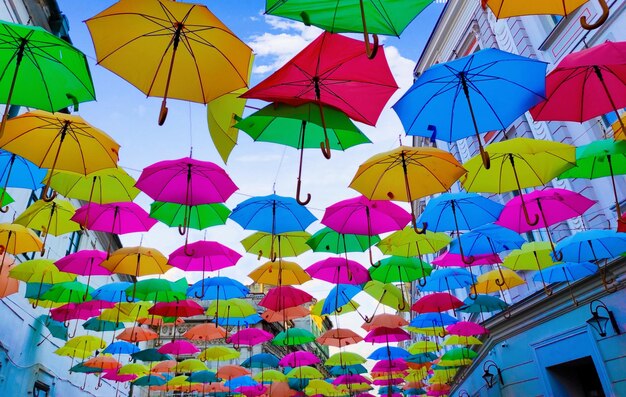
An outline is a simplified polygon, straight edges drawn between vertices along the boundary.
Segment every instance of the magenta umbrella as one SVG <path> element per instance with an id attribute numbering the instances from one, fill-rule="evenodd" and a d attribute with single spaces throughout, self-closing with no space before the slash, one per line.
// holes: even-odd
<path id="1" fill-rule="evenodd" d="M 273 334 L 264 330 L 257 328 L 245 328 L 233 334 L 225 340 L 227 343 L 231 343 L 235 346 L 245 345 L 248 346 L 253 346 L 259 344 L 264 343 L 274 338 Z"/>
<path id="2" fill-rule="evenodd" d="M 465 304 L 454 296 L 447 292 L 437 292 L 435 293 L 429 294 L 422 297 L 412 305 L 411 309 L 419 313 L 439 313 L 450 310 L 454 310 L 463 306 Z"/>
<path id="3" fill-rule="evenodd" d="M 200 351 L 197 347 L 190 342 L 183 340 L 176 340 L 165 344 L 158 348 L 158 352 L 163 354 L 182 355 L 189 355 L 197 353 Z"/>
<path id="4" fill-rule="evenodd" d="M 522 206 L 521 196 L 517 196 L 510 200 L 505 206 L 496 223 L 509 229 L 522 233 L 541 228 L 545 228 L 547 235 L 552 247 L 555 259 L 560 260 L 558 255 L 554 250 L 554 245 L 549 227 L 558 223 L 581 215 L 594 205 L 596 202 L 578 193 L 564 189 L 554 188 L 550 188 L 542 190 L 536 190 L 531 193 L 524 196 L 525 205 L 529 215 L 529 219 L 538 219 L 537 224 L 531 225 L 526 222 Z"/>
<path id="5" fill-rule="evenodd" d="M 212 241 L 198 241 L 193 243 L 187 244 L 177 249 L 170 254 L 168 261 L 169 264 L 184 271 L 202 271 L 202 279 L 205 279 L 205 271 L 214 271 L 233 266 L 237 263 L 242 256 L 238 253 L 222 244 Z M 200 296 L 204 296 L 204 282 L 202 292 Z"/>
<path id="6" fill-rule="evenodd" d="M 274 311 L 284 310 L 284 309 L 301 305 L 312 301 L 313 297 L 309 294 L 292 286 L 280 286 L 270 289 L 268 292 L 258 304 L 258 305 Z"/>
<path id="7" fill-rule="evenodd" d="M 314 365 L 320 363 L 320 359 L 313 353 L 306 351 L 296 351 L 286 355 L 278 362 L 281 367 L 293 367 Z"/>
<path id="8" fill-rule="evenodd" d="M 459 321 L 458 323 L 452 324 L 447 327 L 447 332 L 452 335 L 467 336 L 472 336 L 486 334 L 490 332 L 484 327 L 476 323 L 468 321 Z"/>
<path id="9" fill-rule="evenodd" d="M 378 343 L 383 343 L 398 342 L 412 339 L 409 333 L 400 328 L 376 327 L 365 336 L 364 339 L 365 342 Z"/>
<path id="10" fill-rule="evenodd" d="M 100 276 L 113 274 L 109 270 L 99 265 L 107 258 L 107 252 L 96 250 L 82 250 L 66 256 L 60 259 L 55 262 L 56 267 L 61 271 L 88 277 L 87 282 L 87 290 L 89 289 L 90 281 L 92 275 Z"/>
<path id="11" fill-rule="evenodd" d="M 410 214 L 399 206 L 389 201 L 379 200 L 370 200 L 363 196 L 357 197 L 337 202 L 326 209 L 323 217 L 321 223 L 339 233 L 346 234 L 357 234 L 371 236 L 379 234 L 403 229 L 412 219 Z M 369 249 L 370 263 L 374 265 L 371 250 L 371 241 L 369 241 Z"/>
<path id="12" fill-rule="evenodd" d="M 448 251 L 434 259 L 430 264 L 440 267 L 467 267 L 470 266 L 463 261 L 463 257 L 459 254 L 453 254 Z M 481 265 L 489 265 L 493 264 L 502 263 L 501 258 L 496 254 L 482 254 L 478 255 L 474 255 L 471 257 L 475 260 L 471 264 L 472 266 Z"/>
<path id="13" fill-rule="evenodd" d="M 372 381 L 359 374 L 348 374 L 346 375 L 341 375 L 334 379 L 332 383 L 334 385 L 350 384 L 361 383 L 370 384 L 373 382 Z"/>
<path id="14" fill-rule="evenodd" d="M 100 310 L 92 307 L 83 307 L 81 303 L 70 303 L 54 308 L 50 309 L 50 317 L 55 320 L 66 323 L 71 320 L 87 320 L 100 314 Z"/>
<path id="15" fill-rule="evenodd" d="M 317 262 L 310 266 L 305 270 L 311 277 L 331 283 L 336 284 L 351 284 L 356 285 L 365 283 L 371 280 L 369 273 L 366 268 L 357 262 L 343 257 L 331 257 Z"/>
<path id="16" fill-rule="evenodd" d="M 240 393 L 246 396 L 247 397 L 254 397 L 262 395 L 266 393 L 268 389 L 267 386 L 261 385 L 257 385 L 253 386 L 241 386 L 237 387 L 234 391 L 236 393 Z"/>
<path id="17" fill-rule="evenodd" d="M 376 386 L 392 386 L 401 384 L 405 382 L 403 378 L 389 378 L 387 379 L 378 379 L 374 380 L 373 384 Z M 393 393 L 391 394 L 387 394 L 388 397 L 400 397 L 404 395 L 400 393 Z"/>
<path id="18" fill-rule="evenodd" d="M 402 372 L 408 370 L 408 365 L 404 360 L 400 359 L 396 359 L 392 360 L 382 360 L 376 363 L 370 372 L 381 372 L 385 373 L 398 372 Z"/>

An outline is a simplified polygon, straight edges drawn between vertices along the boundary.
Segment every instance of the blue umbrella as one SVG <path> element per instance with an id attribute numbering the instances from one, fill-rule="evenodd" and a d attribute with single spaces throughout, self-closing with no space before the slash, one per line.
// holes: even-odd
<path id="1" fill-rule="evenodd" d="M 252 356 L 244 361 L 240 366 L 247 368 L 278 368 L 279 364 L 279 359 L 275 355 L 267 353 L 260 353 Z"/>
<path id="2" fill-rule="evenodd" d="M 151 348 L 149 349 L 145 349 L 135 353 L 132 353 L 131 356 L 134 360 L 138 360 L 146 362 L 153 362 L 158 361 L 171 360 L 172 356 L 165 354 L 160 353 L 156 348 Z"/>
<path id="3" fill-rule="evenodd" d="M 503 251 L 507 251 L 521 248 L 522 244 L 526 242 L 519 234 L 512 230 L 495 224 L 488 224 L 478 227 L 462 235 L 451 242 L 449 252 L 455 254 L 460 254 L 461 245 L 470 265 L 472 261 L 471 256 L 487 254 L 497 254 Z"/>
<path id="4" fill-rule="evenodd" d="M 186 380 L 191 383 L 209 383 L 217 381 L 217 377 L 215 372 L 210 371 L 206 370 L 201 371 L 193 372 Z"/>
<path id="5" fill-rule="evenodd" d="M 421 314 L 417 316 L 411 321 L 409 325 L 416 328 L 433 328 L 442 327 L 453 324 L 457 323 L 459 320 L 445 313 L 438 312 L 440 313 L 427 313 Z"/>
<path id="6" fill-rule="evenodd" d="M 606 289 L 614 280 L 606 280 L 606 272 L 600 266 L 599 261 L 603 259 L 609 260 L 617 257 L 626 252 L 626 233 L 621 233 L 609 230 L 589 230 L 574 234 L 560 241 L 555 247 L 555 251 L 560 260 L 579 263 L 584 262 L 595 262 L 600 270 L 603 284 Z"/>
<path id="7" fill-rule="evenodd" d="M 431 362 L 437 359 L 438 357 L 437 355 L 431 352 L 426 352 L 428 353 L 423 353 L 415 354 L 411 355 L 405 359 L 405 361 L 420 364 Z"/>
<path id="8" fill-rule="evenodd" d="M 247 375 L 243 375 L 245 376 L 236 377 L 229 380 L 224 383 L 224 386 L 229 388 L 231 391 L 234 390 L 239 387 L 246 386 L 259 386 L 260 384 L 252 379 L 253 378 Z"/>
<path id="9" fill-rule="evenodd" d="M 404 391 L 404 394 L 408 396 L 418 396 L 427 394 L 427 391 L 422 388 L 412 388 Z"/>
<path id="10" fill-rule="evenodd" d="M 377 360 L 386 360 L 405 359 L 410 356 L 410 353 L 404 349 L 398 347 L 388 346 L 384 346 L 377 349 L 368 356 L 368 359 Z"/>
<path id="11" fill-rule="evenodd" d="M 141 350 L 135 344 L 124 341 L 120 341 L 109 344 L 102 352 L 106 354 L 110 354 L 114 355 L 119 354 L 131 354 L 139 352 Z"/>
<path id="12" fill-rule="evenodd" d="M 498 298 L 494 296 L 486 295 L 478 295 L 475 299 L 467 298 L 464 301 L 465 305 L 457 310 L 461 312 L 470 313 L 476 313 L 491 312 L 505 310 L 509 305 L 505 302 Z"/>
<path id="13" fill-rule="evenodd" d="M 425 286 L 421 288 L 421 291 L 437 292 L 446 291 L 451 292 L 451 290 L 456 289 L 465 288 L 473 285 L 476 281 L 476 277 L 472 275 L 469 271 L 462 268 L 440 268 L 433 272 L 427 277 Z"/>
<path id="14" fill-rule="evenodd" d="M 39 168 L 35 164 L 24 158 L 12 153 L 2 150 L 0 153 L 0 185 L 5 189 L 8 187 L 20 188 L 32 190 L 36 190 L 43 186 L 42 181 L 46 177 L 47 170 Z"/>
<path id="15" fill-rule="evenodd" d="M 348 374 L 361 374 L 369 372 L 362 364 L 356 364 L 354 365 L 338 366 L 334 366 L 329 369 L 330 374 L 333 376 L 338 376 Z"/>
<path id="16" fill-rule="evenodd" d="M 133 285 L 133 283 L 127 282 L 115 282 L 113 283 L 106 284 L 98 288 L 92 292 L 91 296 L 93 300 L 101 300 L 116 303 L 126 301 L 126 290 Z"/>
<path id="17" fill-rule="evenodd" d="M 216 319 L 218 325 L 223 326 L 228 326 L 247 327 L 251 325 L 256 324 L 263 319 L 257 314 L 253 314 L 246 317 L 233 317 L 223 318 L 221 317 Z"/>
<path id="18" fill-rule="evenodd" d="M 237 205 L 230 215 L 229 218 L 236 222 L 246 230 L 255 230 L 270 233 L 273 235 L 295 231 L 303 231 L 312 223 L 317 219 L 306 207 L 301 205 L 293 198 L 280 196 L 273 194 L 268 196 L 252 197 Z M 274 239 L 272 238 L 271 242 L 270 255 L 274 261 L 275 254 L 273 249 Z"/>
<path id="19" fill-rule="evenodd" d="M 197 282 L 187 289 L 187 296 L 191 298 L 196 298 L 204 300 L 224 300 L 234 298 L 243 298 L 249 293 L 249 289 L 238 281 L 228 277 L 210 277 Z"/>
<path id="20" fill-rule="evenodd" d="M 399 393 L 401 394 L 402 392 L 402 388 L 401 390 L 398 386 L 394 386 L 391 385 L 387 386 L 381 386 L 378 391 L 379 395 L 382 396 L 391 396 L 395 395 Z"/>
<path id="21" fill-rule="evenodd" d="M 345 284 L 338 284 L 333 287 L 326 298 L 323 306 L 321 312 L 322 315 L 326 314 L 329 315 L 338 310 L 341 311 L 341 307 L 349 303 L 352 298 L 362 290 L 359 286 L 355 285 Z"/>
<path id="22" fill-rule="evenodd" d="M 595 274 L 598 270 L 597 266 L 592 263 L 588 262 L 577 263 L 573 262 L 567 262 L 563 263 L 559 263 L 544 270 L 545 281 L 549 283 L 566 282 L 573 301 L 577 306 L 577 301 L 571 288 L 570 282 Z M 537 273 L 533 278 L 536 282 L 541 279 L 541 274 Z"/>
<path id="23" fill-rule="evenodd" d="M 423 73 L 413 85 L 393 107 L 400 119 L 407 134 L 452 142 L 475 135 L 477 139 L 485 167 L 489 168 L 488 156 L 483 149 L 480 133 L 506 129 L 514 121 L 533 106 L 545 99 L 545 79 L 547 64 L 539 61 L 494 49 L 485 49 L 465 57 L 433 66 Z"/>

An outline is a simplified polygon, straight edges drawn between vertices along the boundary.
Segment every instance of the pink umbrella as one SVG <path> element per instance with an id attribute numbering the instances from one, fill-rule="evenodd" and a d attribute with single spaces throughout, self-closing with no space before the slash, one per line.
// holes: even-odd
<path id="1" fill-rule="evenodd" d="M 78 209 L 71 219 L 78 223 L 83 227 L 89 230 L 105 232 L 116 234 L 123 234 L 137 232 L 146 232 L 157 223 L 157 220 L 150 218 L 148 213 L 142 209 L 139 205 L 131 202 L 119 202 L 115 203 L 103 204 L 90 203 Z"/>
<path id="2" fill-rule="evenodd" d="M 372 381 L 359 374 L 349 374 L 347 375 L 341 375 L 334 379 L 332 383 L 334 385 L 350 384 L 361 383 L 370 384 L 373 382 Z"/>
<path id="3" fill-rule="evenodd" d="M 301 366 L 314 365 L 320 363 L 320 359 L 313 353 L 306 351 L 296 351 L 286 355 L 279 361 L 279 365 L 283 367 L 296 367 Z"/>
<path id="4" fill-rule="evenodd" d="M 205 271 L 214 271 L 233 266 L 239 261 L 241 255 L 235 251 L 217 242 L 211 241 L 199 241 L 180 247 L 170 254 L 168 261 L 169 264 L 184 271 L 202 271 L 202 279 L 205 279 Z"/>
<path id="5" fill-rule="evenodd" d="M 332 257 L 316 262 L 305 270 L 311 277 L 335 284 L 352 284 L 356 285 L 365 283 L 371 279 L 368 270 L 357 262 L 341 257 Z"/>
<path id="6" fill-rule="evenodd" d="M 545 228 L 556 259 L 559 260 L 558 255 L 554 250 L 554 246 L 549 228 L 550 226 L 574 217 L 580 216 L 595 204 L 595 202 L 578 193 L 563 189 L 555 188 L 550 188 L 543 190 L 536 190 L 531 193 L 524 196 L 525 205 L 530 219 L 539 219 L 535 225 L 531 225 L 527 222 L 523 212 L 520 196 L 516 196 L 506 204 L 497 222 L 495 223 L 520 233 L 522 233 L 541 228 Z"/>
<path id="7" fill-rule="evenodd" d="M 409 333 L 400 328 L 376 327 L 367 334 L 364 338 L 365 342 L 377 343 L 381 343 L 398 342 L 412 339 Z"/>
<path id="8" fill-rule="evenodd" d="M 312 301 L 313 297 L 309 294 L 292 286 L 279 286 L 269 290 L 268 292 L 258 304 L 258 305 L 274 311 L 283 310 L 287 308 L 298 306 Z"/>
<path id="9" fill-rule="evenodd" d="M 260 385 L 256 385 L 258 386 L 242 386 L 238 387 L 233 391 L 236 393 L 240 393 L 246 396 L 247 397 L 254 397 L 262 395 L 266 393 L 268 389 L 266 386 Z"/>
<path id="10" fill-rule="evenodd" d="M 135 374 L 123 374 L 121 375 L 114 371 L 105 371 L 103 376 L 102 374 L 102 378 L 110 380 L 117 382 L 126 382 L 135 380 L 138 376 Z"/>
<path id="11" fill-rule="evenodd" d="M 87 308 L 81 307 L 82 303 L 69 303 L 50 310 L 50 314 L 51 318 L 57 321 L 63 322 L 67 323 L 69 320 L 87 320 L 100 314 L 100 310 L 92 308 Z"/>
<path id="12" fill-rule="evenodd" d="M 111 275 L 112 273 L 107 269 L 99 265 L 107 258 L 107 252 L 96 250 L 82 250 L 66 256 L 56 261 L 55 264 L 60 271 L 84 276 L 88 276 L 87 283 L 87 291 L 90 284 L 91 275 Z"/>
<path id="13" fill-rule="evenodd" d="M 165 302 L 159 302 L 148 309 L 148 313 L 165 317 L 189 317 L 199 315 L 205 313 L 205 308 L 204 308 L 196 302 L 191 300 L 175 300 L 177 301 Z"/>
<path id="14" fill-rule="evenodd" d="M 460 321 L 447 327 L 447 332 L 452 335 L 467 336 L 472 336 L 486 334 L 490 332 L 484 327 L 476 323 L 467 321 Z"/>
<path id="15" fill-rule="evenodd" d="M 370 237 L 374 235 L 399 230 L 405 227 L 412 219 L 410 214 L 399 206 L 389 201 L 379 200 L 370 200 L 363 196 L 353 198 L 341 201 L 334 204 L 327 208 L 321 221 L 321 223 L 342 234 L 355 234 L 366 235 Z M 370 263 L 373 265 L 370 240 L 369 249 Z"/>
<path id="16" fill-rule="evenodd" d="M 252 346 L 266 342 L 273 339 L 274 335 L 271 333 L 261 329 L 257 328 L 245 328 L 233 334 L 225 340 L 227 343 L 231 343 L 236 346 L 244 345 L 248 346 Z"/>
<path id="17" fill-rule="evenodd" d="M 404 379 L 400 378 L 393 378 L 389 379 L 378 379 L 374 380 L 373 384 L 377 386 L 387 386 L 398 385 L 404 383 Z M 399 396 L 403 396 L 402 394 L 398 393 L 394 393 L 390 395 L 392 396 L 391 397 Z M 389 394 L 386 395 L 389 396 Z"/>
<path id="18" fill-rule="evenodd" d="M 469 265 L 464 262 L 462 256 L 459 254 L 453 254 L 448 251 L 434 259 L 434 260 L 430 263 L 439 267 L 468 267 Z M 499 263 L 503 263 L 501 259 L 498 254 L 484 254 L 480 255 L 474 255 L 471 257 L 475 260 L 471 264 L 472 266 L 481 265 L 487 265 Z"/>
<path id="19" fill-rule="evenodd" d="M 190 342 L 183 340 L 176 340 L 165 344 L 158 348 L 158 352 L 163 354 L 182 355 L 189 355 L 197 353 L 200 351 L 197 347 Z"/>
<path id="20" fill-rule="evenodd" d="M 375 372 L 389 373 L 390 372 L 402 372 L 408 370 L 408 365 L 404 360 L 400 359 L 396 359 L 392 360 L 384 360 L 380 361 L 375 364 L 370 372 L 374 373 Z"/>
<path id="21" fill-rule="evenodd" d="M 426 295 L 421 298 L 412 305 L 411 309 L 419 313 L 440 312 L 457 309 L 465 304 L 454 296 L 446 292 L 438 292 Z"/>

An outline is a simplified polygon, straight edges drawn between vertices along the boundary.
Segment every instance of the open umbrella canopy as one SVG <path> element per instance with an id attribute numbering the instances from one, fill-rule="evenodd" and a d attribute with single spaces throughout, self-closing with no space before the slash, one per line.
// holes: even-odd
<path id="1" fill-rule="evenodd" d="M 238 346 L 243 345 L 252 346 L 266 342 L 271 340 L 274 336 L 273 334 L 262 329 L 256 328 L 247 328 L 239 331 L 233 334 L 226 339 L 226 343 L 231 343 Z"/>
<path id="2" fill-rule="evenodd" d="M 405 319 L 398 315 L 394 314 L 389 314 L 383 313 L 372 317 L 372 318 L 369 322 L 365 322 L 362 326 L 363 330 L 369 331 L 374 328 L 383 326 L 389 328 L 397 328 L 402 327 L 408 325 L 408 323 Z"/>
<path id="3" fill-rule="evenodd" d="M 137 232 L 147 232 L 158 222 L 154 219 L 150 218 L 146 212 L 137 204 L 130 202 L 116 202 L 112 203 L 104 204 L 89 203 L 78 209 L 72 217 L 72 221 L 76 222 L 86 229 L 117 234 L 123 234 Z"/>
<path id="4" fill-rule="evenodd" d="M 279 359 L 275 355 L 267 353 L 259 353 L 252 356 L 242 362 L 242 366 L 246 368 L 263 368 L 261 369 L 270 368 L 278 368 L 279 364 Z M 263 371 L 260 373 L 267 372 L 268 371 Z"/>
<path id="5" fill-rule="evenodd" d="M 626 252 L 626 234 L 608 230 L 589 230 L 577 233 L 565 238 L 558 243 L 555 248 L 564 261 L 573 262 L 597 261 L 603 259 L 612 259 L 617 257 Z"/>
<path id="6" fill-rule="evenodd" d="M 244 300 L 239 298 L 231 298 L 223 301 L 213 300 L 210 304 L 206 312 L 207 316 L 216 317 L 227 318 L 231 317 L 242 318 L 257 314 L 256 309 L 251 304 Z"/>
<path id="7" fill-rule="evenodd" d="M 311 235 L 303 231 L 295 231 L 286 233 L 272 235 L 271 233 L 261 232 L 254 233 L 242 240 L 241 242 L 247 252 L 258 255 L 258 258 L 264 257 L 270 259 L 272 243 L 273 239 L 276 246 L 276 255 L 281 258 L 298 256 L 303 253 L 308 251 L 312 248 L 306 244 Z"/>
<path id="8" fill-rule="evenodd" d="M 329 257 L 329 258 L 316 262 L 307 268 L 306 271 L 311 277 L 334 284 L 351 284 L 355 285 L 365 283 L 371 279 L 366 268 L 357 262 L 341 257 Z"/>
<path id="9" fill-rule="evenodd" d="M 286 378 L 305 379 L 323 379 L 324 377 L 316 368 L 307 366 L 300 366 L 293 369 L 286 374 Z"/>
<path id="10" fill-rule="evenodd" d="M 314 252 L 326 252 L 340 254 L 350 252 L 365 252 L 370 246 L 379 242 L 380 238 L 376 235 L 368 237 L 367 235 L 347 234 L 338 233 L 330 228 L 326 227 L 317 232 L 306 242 Z"/>
<path id="11" fill-rule="evenodd" d="M 187 280 L 184 278 L 174 281 L 158 278 L 150 278 L 137 281 L 134 285 L 130 286 L 126 289 L 126 293 L 130 296 L 142 301 L 163 302 L 168 302 L 185 299 L 185 294 L 187 286 Z"/>
<path id="12" fill-rule="evenodd" d="M 340 348 L 348 345 L 352 345 L 357 343 L 363 340 L 363 338 L 350 329 L 338 328 L 334 328 L 325 332 L 316 339 L 317 342 L 324 345 L 338 347 Z"/>
<path id="13" fill-rule="evenodd" d="M 407 257 L 412 257 L 435 253 L 441 250 L 450 244 L 451 238 L 445 233 L 435 233 L 427 230 L 422 234 L 416 234 L 412 227 L 407 227 L 403 229 L 390 234 L 378 243 L 377 246 L 385 255 L 393 255 Z"/>
<path id="14" fill-rule="evenodd" d="M 313 297 L 305 291 L 286 285 L 288 286 L 280 286 L 270 289 L 267 293 L 257 305 L 273 310 L 279 310 L 304 304 L 313 300 Z"/>
<path id="15" fill-rule="evenodd" d="M 43 181 L 50 179 L 50 187 L 63 196 L 89 202 L 104 204 L 116 202 L 128 202 L 133 200 L 138 195 L 140 191 L 134 187 L 135 180 L 130 176 L 121 168 L 108 168 L 85 175 L 79 173 L 64 171 L 56 171 L 52 174 L 42 178 Z"/>
<path id="16" fill-rule="evenodd" d="M 198 353 L 200 350 L 194 345 L 190 342 L 183 340 L 176 340 L 164 344 L 160 347 L 158 349 L 159 352 L 164 354 L 181 355 L 188 355 Z"/>
<path id="17" fill-rule="evenodd" d="M 224 338 L 226 335 L 226 330 L 218 325 L 214 323 L 205 323 L 201 324 L 195 325 L 188 329 L 182 336 L 186 338 L 192 340 L 203 340 L 207 341 Z"/>
<path id="18" fill-rule="evenodd" d="M 45 177 L 47 170 L 38 167 L 27 159 L 10 152 L 4 150 L 0 150 L 0 185 L 5 189 L 8 187 L 36 190 L 42 186 L 41 182 Z"/>
<path id="19" fill-rule="evenodd" d="M 468 297 L 464 301 L 464 306 L 458 309 L 458 311 L 468 313 L 472 313 L 491 312 L 505 310 L 509 305 L 497 297 L 489 295 L 477 295 L 474 300 Z"/>
<path id="20" fill-rule="evenodd" d="M 191 298 L 195 298 L 214 301 L 215 300 L 225 300 L 235 298 L 244 298 L 249 292 L 248 288 L 238 281 L 227 277 L 219 276 L 204 279 L 195 283 L 187 289 L 186 295 Z"/>
<path id="21" fill-rule="evenodd" d="M 288 197 L 284 197 L 273 194 L 268 196 L 250 198 L 238 204 L 230 215 L 230 219 L 236 222 L 247 230 L 256 230 L 269 233 L 276 235 L 282 233 L 304 230 L 317 219 L 309 210 L 297 203 L 295 199 Z"/>
<path id="22" fill-rule="evenodd" d="M 177 227 L 184 224 L 187 216 L 187 227 L 198 230 L 202 230 L 212 226 L 221 225 L 225 224 L 231 212 L 224 204 L 218 203 L 188 206 L 183 204 L 155 201 L 150 205 L 150 217 L 158 220 L 171 227 Z"/>
<path id="23" fill-rule="evenodd" d="M 168 264 L 185 271 L 194 271 L 203 272 L 214 271 L 233 266 L 239 261 L 241 255 L 235 251 L 218 242 L 202 240 L 187 244 L 175 250 L 169 255 Z"/>
<path id="24" fill-rule="evenodd" d="M 347 284 L 336 284 L 331 290 L 325 299 L 321 311 L 321 315 L 329 315 L 334 312 L 340 313 L 343 311 L 342 307 L 350 304 L 352 298 L 360 292 L 361 292 L 361 287 L 357 285 Z"/>
<path id="25" fill-rule="evenodd" d="M 232 360 L 238 358 L 241 354 L 240 352 L 232 348 L 223 346 L 213 346 L 202 351 L 198 357 L 200 360 L 207 361 L 227 361 Z"/>
<path id="26" fill-rule="evenodd" d="M 141 247 L 123 247 L 111 253 L 110 257 L 101 264 L 103 267 L 114 273 L 131 275 L 136 277 L 157 274 L 163 274 L 172 267 L 167 264 L 167 259 L 157 250 L 153 248 Z"/>
<path id="27" fill-rule="evenodd" d="M 363 364 L 368 360 L 357 353 L 347 352 L 339 352 L 330 356 L 324 363 L 325 366 L 348 365 Z"/>
<path id="28" fill-rule="evenodd" d="M 478 276 L 477 282 L 473 287 L 477 293 L 487 294 L 495 292 L 499 292 L 525 284 L 527 282 L 520 277 L 517 273 L 509 269 L 496 269 Z"/>
<path id="29" fill-rule="evenodd" d="M 486 4 L 492 11 L 497 18 L 505 18 L 517 16 L 532 15 L 541 15 L 545 14 L 552 15 L 559 15 L 568 16 L 589 0 L 550 0 L 539 2 L 519 2 L 512 0 L 489 0 Z"/>
<path id="30" fill-rule="evenodd" d="M 75 210 L 72 204 L 68 201 L 55 198 L 54 200 L 47 202 L 43 200 L 39 200 L 34 203 L 15 219 L 14 223 L 22 225 L 55 236 L 80 230 L 80 225 L 72 220 Z"/>
<path id="31" fill-rule="evenodd" d="M 390 283 L 384 283 L 377 280 L 371 280 L 363 286 L 363 291 L 381 303 L 394 309 L 400 311 L 408 311 L 409 307 L 402 291 L 397 287 Z"/>
<path id="32" fill-rule="evenodd" d="M 269 261 L 258 267 L 247 276 L 258 283 L 277 286 L 288 285 L 300 285 L 312 279 L 297 263 L 280 259 L 275 262 Z"/>
<path id="33" fill-rule="evenodd" d="M 412 305 L 411 310 L 421 313 L 443 312 L 448 310 L 455 309 L 463 306 L 463 302 L 449 293 L 445 292 L 436 292 L 431 294 L 425 295 L 422 297 Z"/>
<path id="34" fill-rule="evenodd" d="M 374 266 L 369 269 L 372 279 L 380 281 L 384 283 L 397 282 L 411 282 L 431 274 L 433 267 L 419 259 L 399 256 L 392 256 L 381 260 Z"/>
<path id="35" fill-rule="evenodd" d="M 291 367 L 291 368 L 308 365 L 314 365 L 320 362 L 320 360 L 314 353 L 306 351 L 295 351 L 287 354 L 280 360 L 279 365 L 282 367 Z"/>
<path id="36" fill-rule="evenodd" d="M 4 246 L 3 259 L 4 262 L 5 253 L 16 255 L 27 252 L 32 252 L 39 251 L 44 247 L 42 242 L 34 231 L 22 225 L 13 223 L 2 223 L 0 226 L 0 243 Z"/>
<path id="37" fill-rule="evenodd" d="M 500 204 L 487 198 L 474 193 L 468 193 L 460 192 L 458 193 L 445 193 L 435 198 L 431 199 L 419 219 L 419 222 L 427 224 L 429 230 L 438 232 L 449 231 L 470 230 L 488 223 L 495 222 L 498 218 L 504 207 Z"/>
<path id="38" fill-rule="evenodd" d="M 290 328 L 285 331 L 281 331 L 278 335 L 276 335 L 272 341 L 272 344 L 278 346 L 295 346 L 305 344 L 311 342 L 315 340 L 315 336 L 311 332 L 301 328 Z"/>

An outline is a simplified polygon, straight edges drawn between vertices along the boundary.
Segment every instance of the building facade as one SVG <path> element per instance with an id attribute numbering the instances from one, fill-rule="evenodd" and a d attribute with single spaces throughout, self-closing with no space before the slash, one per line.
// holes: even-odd
<path id="1" fill-rule="evenodd" d="M 49 314 L 49 310 L 39 307 L 34 310 L 24 297 L 26 290 L 24 283 L 20 283 L 20 289 L 18 293 L 0 299 L 0 396 L 104 396 L 127 395 L 128 391 L 114 382 L 103 380 L 99 386 L 97 376 L 69 372 L 70 367 L 78 361 L 52 353 L 64 344 L 63 340 L 54 338 L 46 328 L 44 318 Z M 40 26 L 64 39 L 69 41 L 67 20 L 61 12 L 55 0 L 8 0 L 0 3 L 0 19 L 20 24 Z M 85 230 L 55 237 L 51 235 L 47 238 L 44 258 L 57 259 L 82 249 L 96 249 L 105 250 L 109 247 L 113 250 L 121 247 L 119 237 Z M 38 199 L 40 192 L 8 188 L 8 192 L 15 200 L 6 214 L 0 214 L 0 223 L 9 223 L 29 205 Z M 120 281 L 120 277 L 115 275 L 108 277 L 99 276 L 91 279 L 90 285 L 95 288 L 107 282 Z M 42 258 L 40 252 L 14 257 L 16 264 L 31 259 Z M 19 107 L 12 107 L 10 113 L 11 117 L 28 109 Z M 74 335 L 78 336 L 87 334 L 79 324 Z M 71 320 L 68 328 L 70 335 L 74 333 L 76 322 Z M 83 204 L 76 200 L 71 201 L 76 209 Z M 7 254 L 5 264 L 12 258 Z M 86 282 L 81 276 L 77 281 Z"/>
<path id="2" fill-rule="evenodd" d="M 613 282 L 605 289 L 599 275 L 586 278 L 572 284 L 570 290 L 564 285 L 552 285 L 554 292 L 549 298 L 543 293 L 541 284 L 533 281 L 533 272 L 521 272 L 527 283 L 502 293 L 502 297 L 512 305 L 510 311 L 490 317 L 473 316 L 464 320 L 481 321 L 490 331 L 482 346 L 473 346 L 478 353 L 472 364 L 457 371 L 452 386 L 450 396 L 626 396 L 626 301 L 624 259 L 607 264 L 609 277 Z M 588 31 L 581 28 L 579 20 L 584 14 L 592 22 L 602 13 L 596 1 L 588 2 L 567 18 L 551 16 L 529 16 L 497 20 L 491 11 L 483 9 L 480 1 L 448 1 L 415 69 L 416 78 L 432 65 L 449 61 L 485 48 L 494 48 L 547 62 L 549 71 L 570 53 L 605 42 L 626 40 L 626 3 L 622 0 L 608 1 L 611 12 L 608 21 L 597 30 Z M 562 142 L 578 146 L 611 136 L 616 116 L 611 114 L 583 123 L 555 122 L 535 122 L 528 112 L 503 131 L 494 131 L 483 136 L 485 145 L 515 136 Z M 554 181 L 551 186 L 576 191 L 597 202 L 585 215 L 550 228 L 556 241 L 579 231 L 591 229 L 617 229 L 617 222 L 611 182 L 607 177 L 594 180 L 579 179 Z M 474 137 L 449 144 L 440 141 L 432 142 L 424 138 L 415 138 L 415 146 L 435 145 L 451 152 L 463 162 L 478 154 L 478 144 Z M 608 321 L 606 335 L 601 335 L 586 322 L 592 317 L 590 304 L 598 306 L 598 299 L 615 315 L 615 327 Z M 619 175 L 616 179 L 617 193 L 623 207 L 626 200 L 626 178 Z M 537 231 L 526 236 L 530 240 L 546 240 L 546 233 Z M 510 193 L 490 197 L 503 203 L 513 197 Z M 484 376 L 494 375 L 494 385 L 488 388 Z M 418 210 L 426 207 L 426 199 L 417 203 Z M 606 312 L 602 309 L 597 313 L 608 318 Z M 577 305 L 572 301 L 571 294 L 576 297 Z M 491 270 L 488 265 L 482 271 Z"/>

